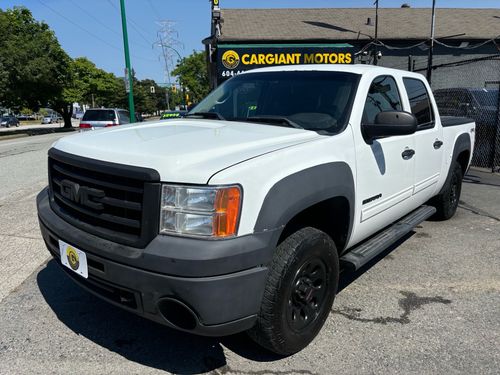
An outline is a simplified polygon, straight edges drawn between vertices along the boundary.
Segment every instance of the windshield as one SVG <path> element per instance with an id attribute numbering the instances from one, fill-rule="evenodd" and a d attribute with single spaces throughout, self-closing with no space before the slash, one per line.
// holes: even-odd
<path id="1" fill-rule="evenodd" d="M 209 95 L 188 114 L 191 115 L 213 113 L 218 115 L 209 118 L 233 121 L 245 121 L 272 124 L 270 125 L 290 126 L 333 134 L 340 132 L 348 121 L 351 105 L 359 78 L 356 74 L 339 72 L 319 71 L 287 71 L 285 72 L 268 72 L 241 74 L 225 82 Z"/>
<path id="2" fill-rule="evenodd" d="M 87 110 L 84 115 L 82 119 L 82 121 L 111 121 L 115 120 L 115 111 L 113 110 Z"/>

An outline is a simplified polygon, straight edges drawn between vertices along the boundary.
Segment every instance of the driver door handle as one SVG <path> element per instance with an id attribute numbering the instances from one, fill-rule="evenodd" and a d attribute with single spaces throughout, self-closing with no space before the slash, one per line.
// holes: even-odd
<path id="1" fill-rule="evenodd" d="M 407 149 L 403 151 L 401 155 L 404 160 L 408 160 L 412 158 L 415 153 L 416 152 L 412 149 Z"/>
<path id="2" fill-rule="evenodd" d="M 433 144 L 434 149 L 439 149 L 443 144 L 443 142 L 442 141 L 437 139 Z"/>

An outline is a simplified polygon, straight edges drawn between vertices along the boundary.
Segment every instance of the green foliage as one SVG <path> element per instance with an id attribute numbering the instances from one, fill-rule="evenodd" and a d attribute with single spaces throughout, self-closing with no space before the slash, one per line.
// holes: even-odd
<path id="1" fill-rule="evenodd" d="M 24 108 L 21 108 L 20 113 L 24 115 L 31 115 L 35 112 L 31 109 L 26 107 L 22 107 Z"/>
<path id="2" fill-rule="evenodd" d="M 71 103 L 76 102 L 88 104 L 94 104 L 95 107 L 108 106 L 115 103 L 117 99 L 115 94 L 119 91 L 125 91 L 121 86 L 121 81 L 112 74 L 96 67 L 88 58 L 80 57 L 72 61 L 71 70 L 72 80 L 64 87 L 64 100 Z"/>
<path id="3" fill-rule="evenodd" d="M 23 7 L 4 10 L 0 10 L 0 69 L 0 82 L 2 89 L 0 93 L 0 101 L 3 105 L 14 109 L 24 107 L 28 107 L 35 110 L 48 104 L 51 99 L 62 94 L 63 86 L 69 77 L 71 60 L 59 44 L 55 36 L 46 23 L 36 21 L 29 10 Z"/>
<path id="4" fill-rule="evenodd" d="M 123 79 L 101 69 L 85 57 L 71 59 L 60 46 L 55 35 L 46 23 L 36 21 L 29 10 L 23 6 L 0 11 L 0 105 L 24 113 L 29 113 L 43 107 L 50 107 L 62 114 L 66 127 L 71 127 L 72 104 L 76 102 L 97 107 L 109 107 L 128 108 L 128 101 Z M 165 89 L 160 87 L 152 80 L 139 81 L 134 78 L 134 96 L 137 112 L 152 113 L 167 107 Z M 181 102 L 180 94 L 171 94 L 170 99 L 172 105 L 178 100 L 177 104 Z M 151 86 L 156 87 L 153 94 L 150 89 Z M 194 84 L 192 90 L 198 90 Z"/>
<path id="5" fill-rule="evenodd" d="M 183 58 L 172 72 L 173 75 L 177 76 L 181 86 L 185 88 L 189 91 L 190 101 L 194 102 L 198 102 L 206 96 L 209 92 L 209 81 L 207 69 L 207 65 L 204 52 L 198 52 L 194 51 L 190 56 Z"/>

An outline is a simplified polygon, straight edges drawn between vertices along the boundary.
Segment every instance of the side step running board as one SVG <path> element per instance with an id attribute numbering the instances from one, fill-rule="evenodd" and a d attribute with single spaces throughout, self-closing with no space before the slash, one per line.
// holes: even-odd
<path id="1" fill-rule="evenodd" d="M 365 242 L 351 250 L 340 258 L 341 263 L 347 263 L 356 270 L 360 269 L 364 265 L 385 250 L 392 244 L 411 231 L 416 226 L 430 217 L 436 212 L 436 208 L 429 206 L 422 206 Z"/>

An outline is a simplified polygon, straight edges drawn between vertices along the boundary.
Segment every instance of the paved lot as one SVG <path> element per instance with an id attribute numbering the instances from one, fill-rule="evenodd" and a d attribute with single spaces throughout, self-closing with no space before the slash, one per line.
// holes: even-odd
<path id="1" fill-rule="evenodd" d="M 122 311 L 101 301 L 74 285 L 52 260 L 40 265 L 28 278 L 24 273 L 0 303 L 0 374 L 81 374 L 100 373 L 121 374 L 192 373 L 233 374 L 293 374 L 450 373 L 495 374 L 500 366 L 500 178 L 473 172 L 469 182 L 465 183 L 461 204 L 456 216 L 448 222 L 425 222 L 410 235 L 360 272 L 342 275 L 341 290 L 336 299 L 332 313 L 321 333 L 311 346 L 294 356 L 280 358 L 262 351 L 242 334 L 221 339 L 202 338 L 177 332 Z M 4 228 L 0 237 L 0 269 L 7 260 L 16 257 L 18 265 L 42 263 L 47 255 L 37 231 L 33 199 L 36 190 L 44 184 L 45 150 L 52 136 L 46 136 L 46 146 L 39 144 L 39 150 L 22 153 L 39 160 L 39 178 L 30 182 L 31 188 L 18 193 L 12 190 L 24 177 L 25 160 L 17 173 L 14 168 L 4 173 L 5 156 L 2 160 L 2 182 L 6 176 L 13 181 L 0 191 L 0 224 Z M 0 272 L 0 286 L 7 282 L 3 268 Z M 0 157 L 5 149 L 0 141 Z"/>

